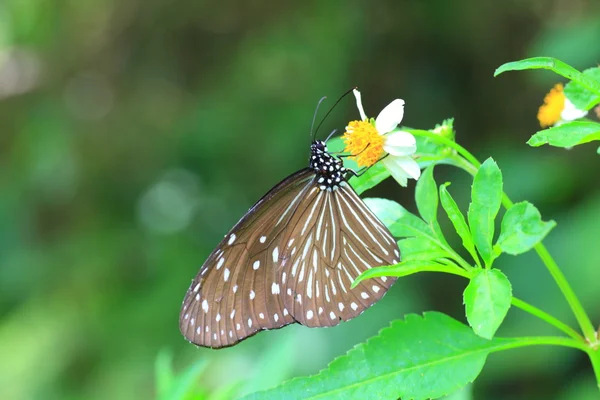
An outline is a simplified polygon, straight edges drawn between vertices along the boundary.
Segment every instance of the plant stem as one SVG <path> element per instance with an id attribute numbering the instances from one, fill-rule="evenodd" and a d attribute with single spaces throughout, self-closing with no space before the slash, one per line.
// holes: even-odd
<path id="1" fill-rule="evenodd" d="M 595 347 L 599 345 L 598 339 L 594 328 L 589 317 L 578 298 L 566 279 L 564 275 L 546 248 L 542 243 L 538 243 L 534 248 L 540 258 L 550 273 L 569 305 L 576 318 L 585 338 L 591 345 Z M 466 149 L 454 141 L 429 131 L 419 130 L 409 130 L 412 134 L 429 138 L 437 142 L 445 145 L 453 149 L 470 163 L 478 169 L 482 164 Z M 514 204 L 504 192 L 502 198 L 502 203 L 506 209 L 511 208 Z M 463 169 L 474 176 L 474 169 L 464 166 Z"/>
<path id="2" fill-rule="evenodd" d="M 590 348 L 580 341 L 565 337 L 543 336 L 535 336 L 533 337 L 525 337 L 507 338 L 505 343 L 493 349 L 492 351 L 500 351 L 523 347 L 538 345 L 551 345 L 575 348 L 583 351 L 589 354 Z M 498 338 L 498 340 L 503 340 L 503 338 Z"/>
<path id="3" fill-rule="evenodd" d="M 583 341 L 583 337 L 576 331 L 572 328 L 555 317 L 536 307 L 526 302 L 515 297 L 512 297 L 512 305 L 543 320 L 553 326 L 562 331 L 576 340 Z"/>
<path id="4" fill-rule="evenodd" d="M 575 293 L 567 281 L 564 275 L 546 248 L 542 243 L 538 243 L 534 248 L 544 263 L 565 297 L 571 308 L 588 342 L 593 346 L 598 346 L 598 339 L 594 328 L 589 317 Z"/>
<path id="5" fill-rule="evenodd" d="M 590 358 L 595 376 L 598 388 L 600 389 L 600 350 L 597 349 L 593 349 L 589 348 L 587 353 Z"/>

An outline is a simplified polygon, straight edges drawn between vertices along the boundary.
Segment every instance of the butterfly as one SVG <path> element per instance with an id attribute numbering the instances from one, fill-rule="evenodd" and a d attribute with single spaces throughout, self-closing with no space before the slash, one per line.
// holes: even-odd
<path id="1" fill-rule="evenodd" d="M 225 236 L 201 267 L 186 293 L 180 313 L 179 328 L 185 339 L 199 346 L 217 348 L 232 346 L 262 330 L 280 328 L 292 323 L 298 323 L 310 327 L 329 327 L 354 318 L 381 299 L 395 281 L 393 277 L 381 277 L 363 281 L 351 290 L 351 284 L 362 272 L 373 267 L 395 264 L 400 261 L 399 248 L 392 234 L 366 205 L 347 182 L 350 171 L 343 166 L 343 159 L 330 153 L 324 141 L 316 140 L 312 142 L 308 167 L 289 176 L 274 187 L 257 202 Z"/>

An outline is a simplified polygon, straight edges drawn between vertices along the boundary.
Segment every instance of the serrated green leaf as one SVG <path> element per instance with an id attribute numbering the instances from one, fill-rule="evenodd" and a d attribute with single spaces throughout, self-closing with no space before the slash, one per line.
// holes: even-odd
<path id="1" fill-rule="evenodd" d="M 600 95 L 600 83 L 596 82 L 569 65 L 557 59 L 550 57 L 535 57 L 513 62 L 506 63 L 496 69 L 494 75 L 495 77 L 504 72 L 509 71 L 533 69 L 545 69 L 550 70 L 562 76 L 578 83 L 591 92 Z"/>
<path id="2" fill-rule="evenodd" d="M 500 208 L 502 195 L 502 173 L 493 159 L 489 158 L 481 165 L 474 178 L 472 189 L 471 203 L 468 210 L 468 220 L 473 240 L 486 266 L 490 266 L 495 256 L 492 245 L 494 233 L 494 224 L 495 218 Z"/>
<path id="3" fill-rule="evenodd" d="M 418 237 L 406 238 L 397 242 L 400 249 L 401 261 L 419 260 L 435 260 L 440 258 L 451 257 L 448 253 L 426 237 L 420 236 Z"/>
<path id="4" fill-rule="evenodd" d="M 390 231 L 396 237 L 409 237 L 418 236 L 423 234 L 431 236 L 432 232 L 428 225 L 421 219 L 408 211 L 399 204 L 391 200 L 378 198 L 365 198 L 364 202 L 376 215 L 379 219 Z"/>
<path id="5" fill-rule="evenodd" d="M 458 207 L 455 201 L 447 190 L 448 182 L 444 185 L 440 186 L 440 197 L 441 203 L 447 215 L 461 239 L 463 247 L 469 252 L 474 260 L 478 260 L 478 259 L 471 233 L 464 216 Z"/>
<path id="6" fill-rule="evenodd" d="M 433 176 L 434 167 L 431 166 L 424 170 L 420 178 L 417 182 L 415 192 L 415 196 L 417 207 L 422 218 L 427 222 L 431 224 L 437 221 L 437 213 L 438 201 L 437 186 Z"/>
<path id="7" fill-rule="evenodd" d="M 600 140 L 600 123 L 589 121 L 572 121 L 561 125 L 540 131 L 535 134 L 526 143 L 533 147 L 538 147 L 545 144 L 557 147 L 572 147 L 576 145 L 582 144 L 597 140 Z"/>
<path id="8" fill-rule="evenodd" d="M 294 379 L 274 389 L 249 396 L 245 399 L 360 399 L 364 400 L 377 399 L 390 399 L 419 400 L 439 397 L 454 392 L 475 379 L 479 374 L 490 352 L 508 343 L 511 339 L 499 339 L 487 340 L 475 335 L 471 329 L 448 316 L 435 312 L 427 312 L 423 317 L 415 315 L 407 315 L 404 321 L 394 321 L 390 327 L 384 329 L 375 337 L 349 351 L 347 354 L 333 361 L 328 368 L 313 376 Z"/>
<path id="9" fill-rule="evenodd" d="M 592 92 L 587 89 L 575 81 L 571 81 L 565 86 L 564 91 L 567 98 L 580 110 L 588 110 L 590 109 L 600 102 L 600 94 Z M 594 67 L 583 71 L 582 74 L 588 78 L 600 84 L 600 67 Z"/>
<path id="10" fill-rule="evenodd" d="M 360 195 L 365 191 L 372 188 L 381 182 L 386 179 L 391 175 L 387 168 L 380 162 L 378 162 L 363 173 L 359 176 L 353 176 L 349 181 L 349 182 L 356 192 Z"/>
<path id="11" fill-rule="evenodd" d="M 464 292 L 464 303 L 466 307 L 466 313 L 467 319 L 476 334 L 487 339 L 492 338 L 504 319 L 510 307 L 512 298 L 512 290 L 511 285 L 507 277 L 499 269 L 475 269 L 471 280 Z"/>
<path id="12" fill-rule="evenodd" d="M 543 239 L 557 224 L 553 221 L 543 222 L 540 213 L 535 206 L 528 202 L 522 202 L 516 204 L 507 211 L 503 218 L 501 226 L 501 232 L 496 245 L 504 252 L 509 254 L 516 255 L 521 254 L 528 251 Z"/>
<path id="13" fill-rule="evenodd" d="M 390 277 L 402 277 L 411 275 L 422 272 L 442 272 L 461 276 L 469 278 L 468 273 L 454 264 L 442 264 L 442 263 L 430 260 L 411 260 L 407 261 L 404 261 L 398 264 L 390 266 L 375 267 L 367 270 L 357 277 L 352 284 L 352 289 L 362 281 L 368 279 L 385 276 Z"/>

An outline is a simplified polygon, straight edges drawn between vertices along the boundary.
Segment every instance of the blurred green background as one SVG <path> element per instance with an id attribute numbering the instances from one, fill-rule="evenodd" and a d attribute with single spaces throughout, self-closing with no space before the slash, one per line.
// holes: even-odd
<path id="1" fill-rule="evenodd" d="M 0 0 L 0 398 L 6 399 L 155 399 L 155 361 L 171 358 L 178 373 L 200 362 L 205 368 L 194 384 L 203 394 L 224 398 L 272 386 L 288 378 L 317 372 L 331 361 L 405 313 L 439 309 L 464 322 L 461 294 L 466 282 L 458 278 L 431 274 L 401 279 L 380 303 L 353 321 L 332 329 L 310 329 L 298 326 L 262 333 L 232 348 L 216 351 L 194 348 L 178 332 L 178 314 L 184 292 L 208 254 L 227 231 L 260 196 L 286 175 L 306 166 L 312 113 L 320 96 L 329 95 L 325 108 L 347 89 L 358 84 L 368 114 L 373 116 L 396 96 L 406 100 L 405 125 L 428 129 L 447 117 L 456 117 L 457 139 L 481 159 L 493 156 L 504 172 L 506 192 L 515 200 L 528 199 L 559 225 L 546 241 L 596 322 L 600 321 L 598 240 L 600 233 L 599 157 L 593 145 L 573 149 L 529 148 L 524 142 L 537 130 L 536 111 L 546 92 L 559 78 L 548 72 L 509 73 L 493 79 L 493 69 L 505 62 L 536 55 L 558 57 L 580 69 L 600 63 L 600 3 L 590 0 L 470 0 L 270 2 L 266 1 Z M 473 399 L 589 399 L 599 397 L 585 354 L 554 348 L 535 348 L 493 355 L 472 388 Z M 510 276 L 516 295 L 570 322 L 574 320 L 545 270 L 533 253 L 520 257 L 503 256 L 497 264 Z M 511 310 L 500 335 L 558 334 L 554 330 L 518 310 Z M 437 182 L 454 181 L 451 192 L 465 205 L 471 181 L 462 173 L 443 166 L 436 168 Z M 350 97 L 336 109 L 319 134 L 324 136 L 359 116 Z M 413 184 L 406 191 L 387 181 L 367 195 L 394 198 L 413 210 Z"/>

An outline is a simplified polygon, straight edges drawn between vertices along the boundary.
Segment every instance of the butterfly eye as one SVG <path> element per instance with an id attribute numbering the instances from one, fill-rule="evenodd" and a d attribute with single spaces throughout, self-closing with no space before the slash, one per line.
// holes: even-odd
<path id="1" fill-rule="evenodd" d="M 356 277 L 369 268 L 399 263 L 400 255 L 396 240 L 347 183 L 342 160 L 327 153 L 325 143 L 316 140 L 311 146 L 310 166 L 284 179 L 252 207 L 231 230 L 207 259 L 192 282 L 183 301 L 179 323 L 181 332 L 190 342 L 202 346 L 217 348 L 231 346 L 261 330 L 279 328 L 292 323 L 299 323 L 311 327 L 334 326 L 357 316 L 380 299 L 394 282 L 395 278 L 382 277 L 363 281 L 354 288 L 350 288 Z"/>

